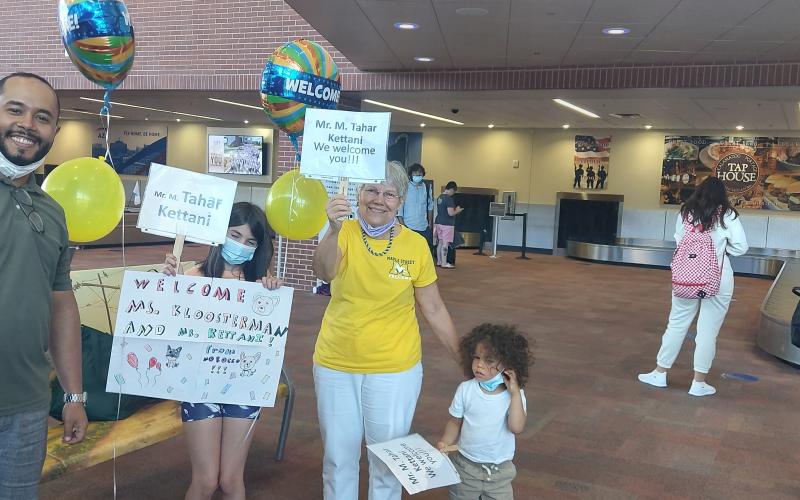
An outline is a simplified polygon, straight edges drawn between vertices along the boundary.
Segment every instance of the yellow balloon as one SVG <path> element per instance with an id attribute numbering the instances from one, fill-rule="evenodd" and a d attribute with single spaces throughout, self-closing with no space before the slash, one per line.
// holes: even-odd
<path id="1" fill-rule="evenodd" d="M 279 234 L 290 239 L 301 240 L 308 239 L 318 234 L 327 221 L 325 208 L 328 200 L 328 195 L 322 183 L 318 180 L 305 178 L 296 169 L 285 173 L 274 183 L 269 192 L 266 203 L 266 214 L 271 227 Z"/>
<path id="2" fill-rule="evenodd" d="M 86 157 L 70 160 L 60 165 L 47 176 L 42 188 L 61 205 L 65 213 L 69 239 L 74 242 L 91 242 L 109 234 L 118 224 L 124 212 L 125 196 L 123 185 L 118 175 L 111 166 L 99 159 Z"/>

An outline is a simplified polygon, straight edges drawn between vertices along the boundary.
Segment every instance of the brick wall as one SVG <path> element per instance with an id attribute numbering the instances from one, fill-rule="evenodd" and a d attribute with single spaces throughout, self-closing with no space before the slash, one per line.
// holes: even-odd
<path id="1" fill-rule="evenodd" d="M 800 84 L 800 62 L 789 63 L 611 66 L 399 72 L 360 72 L 290 7 L 283 0 L 234 0 L 223 2 L 212 0 L 127 0 L 137 37 L 137 53 L 134 67 L 121 89 L 245 90 L 259 88 L 261 70 L 268 56 L 281 44 L 302 36 L 316 41 L 329 50 L 341 70 L 343 90 L 455 90 L 585 89 L 784 86 Z M 34 71 L 48 77 L 58 89 L 89 89 L 95 87 L 77 72 L 66 57 L 59 37 L 55 1 L 29 0 L 3 0 L 0 16 L 0 73 L 16 70 Z"/>

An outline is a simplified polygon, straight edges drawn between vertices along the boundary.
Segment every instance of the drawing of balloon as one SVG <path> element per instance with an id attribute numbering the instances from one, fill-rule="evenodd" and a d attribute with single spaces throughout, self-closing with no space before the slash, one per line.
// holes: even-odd
<path id="1" fill-rule="evenodd" d="M 157 371 L 158 372 L 154 375 L 153 382 L 153 386 L 157 385 L 156 384 L 156 381 L 158 377 L 162 372 L 161 367 L 161 363 L 157 361 L 156 360 L 155 366 L 154 366 Z"/>
<path id="2" fill-rule="evenodd" d="M 142 387 L 141 380 L 141 372 L 138 368 L 138 359 L 137 355 L 133 352 L 129 352 L 127 355 L 127 361 L 129 365 L 137 371 L 138 377 L 138 382 Z"/>
<path id="3" fill-rule="evenodd" d="M 157 360 L 155 357 L 151 357 L 149 361 L 149 365 L 145 373 L 146 379 L 146 385 L 150 385 L 150 381 L 149 374 L 150 370 L 154 368 L 156 366 Z"/>

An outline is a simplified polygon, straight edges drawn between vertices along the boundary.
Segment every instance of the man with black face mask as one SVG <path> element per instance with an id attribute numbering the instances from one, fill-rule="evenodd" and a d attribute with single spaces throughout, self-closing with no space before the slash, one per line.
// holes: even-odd
<path id="1" fill-rule="evenodd" d="M 0 314 L 3 324 L 0 328 L 0 365 L 4 368 L 0 381 L 0 499 L 35 499 L 38 495 L 38 483 L 45 456 L 50 395 L 49 380 L 50 367 L 45 351 L 49 353 L 64 391 L 64 443 L 76 444 L 83 439 L 87 426 L 81 369 L 81 341 L 79 315 L 70 280 L 70 258 L 66 225 L 63 209 L 35 184 L 33 174 L 51 148 L 58 129 L 59 109 L 58 97 L 47 81 L 35 74 L 15 73 L 0 80 L 0 236 Z"/>

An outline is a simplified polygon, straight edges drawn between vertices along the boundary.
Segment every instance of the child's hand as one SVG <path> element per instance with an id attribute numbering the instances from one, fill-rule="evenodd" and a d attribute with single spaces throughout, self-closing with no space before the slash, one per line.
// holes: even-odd
<path id="1" fill-rule="evenodd" d="M 264 287 L 270 290 L 275 290 L 283 286 L 284 282 L 280 279 L 275 277 L 268 273 L 266 276 L 262 277 L 261 282 Z"/>
<path id="2" fill-rule="evenodd" d="M 443 453 L 445 453 L 445 448 L 446 450 L 447 446 L 443 441 L 438 441 L 435 446 L 437 450 Z"/>
<path id="3" fill-rule="evenodd" d="M 171 276 L 175 276 L 180 273 L 179 264 L 177 258 L 171 254 L 166 254 L 165 262 L 162 268 L 162 272 L 167 275 Z"/>
<path id="4" fill-rule="evenodd" d="M 514 371 L 515 370 L 507 369 L 503 371 L 503 376 L 507 390 L 511 393 L 519 393 L 520 390 L 516 375 Z"/>

